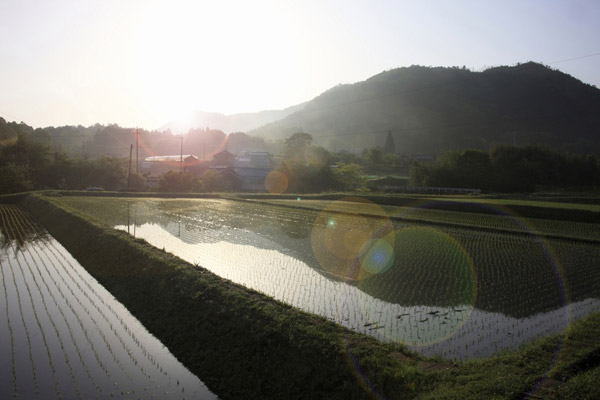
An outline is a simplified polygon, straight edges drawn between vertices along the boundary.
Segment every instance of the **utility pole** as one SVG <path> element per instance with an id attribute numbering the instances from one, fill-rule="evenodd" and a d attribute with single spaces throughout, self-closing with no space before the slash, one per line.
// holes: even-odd
<path id="1" fill-rule="evenodd" d="M 128 191 L 130 189 L 131 171 L 132 153 L 133 144 L 131 144 L 130 147 L 129 167 L 128 170 L 128 182 L 127 187 Z"/>
<path id="2" fill-rule="evenodd" d="M 182 171 L 183 155 L 183 135 L 181 135 L 180 140 L 181 138 L 181 142 L 180 157 L 180 171 Z"/>
<path id="3" fill-rule="evenodd" d="M 137 126 L 136 128 L 136 174 L 139 174 L 139 161 L 138 157 L 139 145 L 139 132 Z"/>

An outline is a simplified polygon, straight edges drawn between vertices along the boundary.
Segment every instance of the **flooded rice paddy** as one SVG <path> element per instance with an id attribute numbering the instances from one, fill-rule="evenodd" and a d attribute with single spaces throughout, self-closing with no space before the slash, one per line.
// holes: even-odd
<path id="1" fill-rule="evenodd" d="M 565 330 L 573 320 L 600 309 L 599 280 L 600 246 L 575 240 L 548 240 L 528 230 L 526 222 L 515 223 L 523 232 L 504 232 L 400 221 L 389 211 L 367 203 L 357 204 L 366 209 L 361 214 L 339 213 L 325 203 L 321 210 L 296 208 L 293 203 L 283 207 L 257 203 L 222 200 L 181 200 L 64 198 L 64 203 L 195 264 L 208 269 L 220 276 L 264 293 L 300 309 L 323 316 L 341 325 L 388 342 L 401 343 L 423 354 L 457 360 L 486 357 L 505 349 L 513 349 L 525 342 Z M 498 215 L 499 223 L 513 217 Z"/>
<path id="2" fill-rule="evenodd" d="M 202 382 L 190 372 L 80 265 L 59 243 L 38 227 L 14 205 L 0 205 L 0 293 L 0 399 L 207 399 L 216 398 Z"/>

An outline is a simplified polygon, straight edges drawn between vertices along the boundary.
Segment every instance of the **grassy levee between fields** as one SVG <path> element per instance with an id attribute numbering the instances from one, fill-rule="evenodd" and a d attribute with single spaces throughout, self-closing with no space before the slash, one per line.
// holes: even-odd
<path id="1" fill-rule="evenodd" d="M 241 399 L 264 398 L 349 399 L 369 398 L 375 393 L 389 399 L 414 397 L 426 376 L 418 369 L 416 360 L 407 360 L 394 346 L 382 344 L 374 339 L 345 329 L 323 318 L 302 312 L 259 293 L 222 279 L 202 268 L 196 267 L 141 240 L 65 208 L 46 195 L 34 194 L 21 199 L 18 203 L 55 237 L 85 268 L 141 321 L 145 327 L 167 346 L 176 357 L 222 398 Z"/>
<path id="2" fill-rule="evenodd" d="M 469 197 L 449 196 L 424 196 L 404 195 L 329 193 L 324 194 L 294 195 L 260 194 L 239 194 L 240 198 L 260 200 L 279 199 L 300 199 L 350 201 L 359 198 L 381 205 L 408 207 L 425 207 L 445 211 L 451 211 L 498 215 L 498 206 L 507 207 L 517 215 L 527 218 L 549 219 L 574 222 L 600 223 L 600 212 L 584 209 L 573 209 L 571 203 L 564 203 L 558 202 L 552 203 L 545 201 L 538 202 L 532 201 L 495 199 L 473 196 Z M 597 208 L 597 205 L 588 205 L 589 208 Z"/>

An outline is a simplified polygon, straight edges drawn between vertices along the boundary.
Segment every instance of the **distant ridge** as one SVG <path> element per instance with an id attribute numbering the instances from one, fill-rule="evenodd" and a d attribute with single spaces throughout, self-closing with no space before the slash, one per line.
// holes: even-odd
<path id="1" fill-rule="evenodd" d="M 301 110 L 248 132 L 269 139 L 285 138 L 295 132 L 302 131 L 312 134 L 316 143 L 331 149 L 357 151 L 367 147 L 384 145 L 388 132 L 392 133 L 398 153 L 438 153 L 445 149 L 470 147 L 488 149 L 495 144 L 539 144 L 566 151 L 600 153 L 600 90 L 559 71 L 534 62 L 530 62 L 510 67 L 506 66 L 491 68 L 482 72 L 475 72 L 462 68 L 412 66 L 383 72 L 361 82 L 333 87 L 305 104 Z"/>
<path id="2" fill-rule="evenodd" d="M 254 113 L 241 113 L 226 115 L 219 113 L 213 112 L 195 111 L 190 119 L 187 123 L 183 123 L 172 121 L 159 128 L 160 131 L 170 130 L 174 133 L 179 134 L 187 133 L 190 129 L 207 128 L 220 130 L 225 133 L 246 132 L 271 122 L 279 120 L 295 112 L 299 111 L 303 108 L 305 103 L 304 103 L 281 110 L 267 110 Z"/>

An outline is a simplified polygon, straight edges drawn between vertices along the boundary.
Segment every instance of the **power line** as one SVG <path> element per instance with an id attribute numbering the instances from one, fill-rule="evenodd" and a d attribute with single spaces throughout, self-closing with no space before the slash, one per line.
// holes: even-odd
<path id="1" fill-rule="evenodd" d="M 567 62 L 582 59 L 588 58 L 600 55 L 600 52 L 596 52 L 598 53 L 593 53 L 585 55 L 575 57 L 561 60 L 551 62 L 551 63 L 548 64 L 551 65 Z"/>

